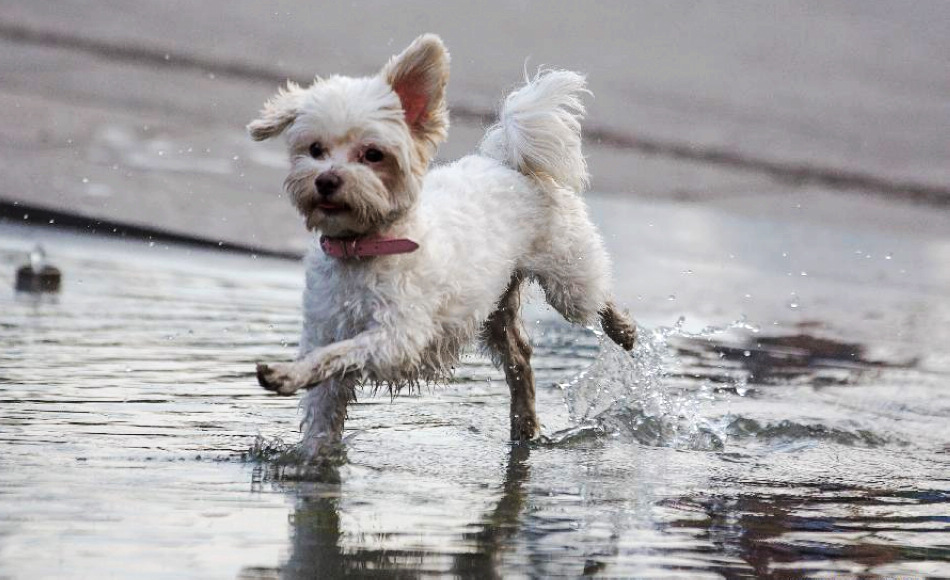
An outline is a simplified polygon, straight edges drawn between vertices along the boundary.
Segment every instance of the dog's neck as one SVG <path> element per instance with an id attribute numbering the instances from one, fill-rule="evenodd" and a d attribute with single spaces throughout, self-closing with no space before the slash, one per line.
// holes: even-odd
<path id="1" fill-rule="evenodd" d="M 418 249 L 419 244 L 408 236 L 408 232 L 413 229 L 410 224 L 412 220 L 404 218 L 390 225 L 383 230 L 371 233 L 334 236 L 320 235 L 320 247 L 327 256 L 341 260 L 357 260 L 374 257 L 410 253 Z"/>

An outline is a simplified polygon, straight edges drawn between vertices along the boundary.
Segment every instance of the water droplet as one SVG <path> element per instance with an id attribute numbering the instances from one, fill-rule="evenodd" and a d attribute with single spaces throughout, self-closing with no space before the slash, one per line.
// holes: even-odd
<path id="1" fill-rule="evenodd" d="M 806 276 L 808 275 L 806 271 L 801 271 L 800 274 L 800 276 Z"/>
<path id="2" fill-rule="evenodd" d="M 797 309 L 800 307 L 800 303 L 799 298 L 797 294 L 793 292 L 790 296 L 790 298 L 786 306 L 791 309 Z"/>
<path id="3" fill-rule="evenodd" d="M 89 183 L 89 179 L 87 177 L 83 177 L 81 181 L 83 182 L 81 183 L 87 184 Z"/>
<path id="4" fill-rule="evenodd" d="M 893 257 L 892 254 L 889 253 L 885 255 L 884 259 L 887 260 L 892 260 Z"/>
<path id="5" fill-rule="evenodd" d="M 675 301 L 676 298 L 674 294 L 670 294 L 667 298 L 668 301 Z"/>

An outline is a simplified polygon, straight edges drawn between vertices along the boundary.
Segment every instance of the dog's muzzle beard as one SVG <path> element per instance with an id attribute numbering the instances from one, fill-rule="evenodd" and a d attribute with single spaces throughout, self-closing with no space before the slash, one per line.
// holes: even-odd
<path id="1" fill-rule="evenodd" d="M 388 192 L 365 192 L 341 191 L 328 199 L 309 188 L 301 192 L 288 190 L 298 211 L 305 219 L 306 228 L 310 231 L 317 231 L 330 237 L 357 237 L 385 233 L 409 215 L 412 206 L 410 200 L 414 198 L 408 192 L 395 196 Z M 405 200 L 401 203 L 392 201 L 393 197 L 397 200 Z"/>
<path id="2" fill-rule="evenodd" d="M 330 200 L 309 191 L 301 195 L 293 194 L 295 205 L 299 213 L 304 217 L 306 228 L 310 231 L 319 231 L 325 234 L 335 236 L 352 236 L 365 235 L 372 232 L 381 227 L 388 221 L 376 211 L 371 211 L 365 205 L 352 203 L 346 200 L 352 199 L 352 195 L 334 195 Z"/>
<path id="3" fill-rule="evenodd" d="M 405 216 L 405 210 L 397 209 L 385 214 L 374 212 L 366 212 L 364 208 L 343 204 L 343 208 L 336 210 L 328 211 L 315 205 L 310 210 L 299 208 L 306 221 L 307 230 L 318 231 L 324 235 L 338 238 L 361 237 L 384 233 Z"/>

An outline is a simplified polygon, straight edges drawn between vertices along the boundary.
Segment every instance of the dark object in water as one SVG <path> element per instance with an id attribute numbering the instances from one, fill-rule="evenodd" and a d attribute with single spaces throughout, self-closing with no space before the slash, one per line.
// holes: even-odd
<path id="1" fill-rule="evenodd" d="M 38 244 L 30 254 L 30 263 L 21 267 L 17 271 L 15 291 L 34 293 L 54 293 L 59 292 L 61 285 L 61 273 L 59 269 L 46 263 L 45 252 Z"/>

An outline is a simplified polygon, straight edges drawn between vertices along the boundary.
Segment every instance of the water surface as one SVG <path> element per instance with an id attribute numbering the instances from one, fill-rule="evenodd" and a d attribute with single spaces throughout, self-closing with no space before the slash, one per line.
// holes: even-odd
<path id="1" fill-rule="evenodd" d="M 267 458 L 297 437 L 297 399 L 272 396 L 255 386 L 254 361 L 294 356 L 302 279 L 298 263 L 130 241 L 125 242 L 6 226 L 0 233 L 0 578 L 310 578 L 349 575 L 491 577 L 752 577 L 950 575 L 950 405 L 945 395 L 950 374 L 946 349 L 867 336 L 832 337 L 819 326 L 755 320 L 703 329 L 663 312 L 646 312 L 641 342 L 632 359 L 588 330 L 569 327 L 535 303 L 525 312 L 534 343 L 542 440 L 528 447 L 508 444 L 507 389 L 500 373 L 477 355 L 467 356 L 453 383 L 397 398 L 364 393 L 350 411 L 345 461 L 308 479 L 293 478 Z M 65 275 L 60 296 L 42 299 L 12 294 L 13 273 L 38 238 Z"/>

